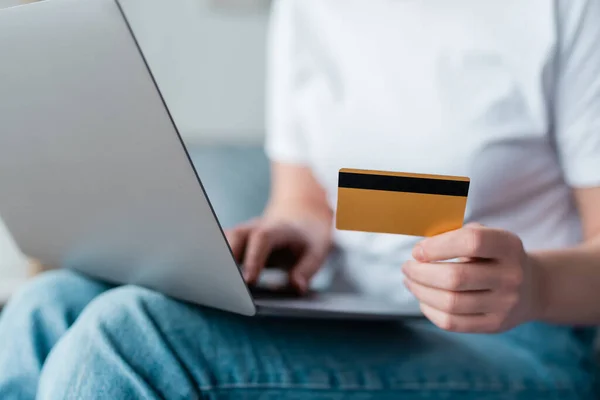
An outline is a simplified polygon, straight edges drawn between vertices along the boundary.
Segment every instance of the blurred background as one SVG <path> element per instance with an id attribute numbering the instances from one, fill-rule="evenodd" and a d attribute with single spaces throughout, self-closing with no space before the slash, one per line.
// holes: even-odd
<path id="1" fill-rule="evenodd" d="M 125 0 L 125 11 L 179 129 L 182 134 L 217 213 L 224 225 L 231 225 L 259 212 L 265 199 L 268 167 L 261 148 L 264 127 L 265 56 L 269 1 L 263 0 Z M 0 220 L 0 303 L 27 275 L 26 263 Z M 225 190 L 221 182 L 230 182 L 236 178 L 239 184 L 228 186 L 244 192 L 243 185 L 252 186 L 255 196 L 244 194 L 248 207 L 233 214 L 223 211 L 231 208 L 229 202 L 240 202 L 239 194 Z M 28 0 L 0 0 L 0 9 L 32 2 Z M 221 175 L 217 176 L 204 173 L 213 170 L 221 170 Z M 239 171 L 246 171 L 250 176 L 239 179 Z"/>

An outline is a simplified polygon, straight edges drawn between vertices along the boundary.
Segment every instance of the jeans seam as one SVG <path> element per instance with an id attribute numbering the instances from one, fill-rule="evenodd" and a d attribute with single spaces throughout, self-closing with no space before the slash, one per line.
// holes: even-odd
<path id="1" fill-rule="evenodd" d="M 523 392 L 540 392 L 544 393 L 555 392 L 573 392 L 572 388 L 567 386 L 545 387 L 527 387 L 520 385 L 493 385 L 488 384 L 484 386 L 470 383 L 449 381 L 441 383 L 407 382 L 387 388 L 383 387 L 354 387 L 350 386 L 340 387 L 332 387 L 328 385 L 283 383 L 275 383 L 271 384 L 267 383 L 235 383 L 215 385 L 203 385 L 198 388 L 201 392 L 214 391 L 222 391 L 252 389 L 275 390 L 293 389 L 300 390 L 334 390 L 344 392 L 371 392 L 401 390 L 435 390 L 458 391 L 495 392 L 501 393 L 502 392 L 516 393 Z"/>
<path id="2" fill-rule="evenodd" d="M 185 376 L 185 379 L 193 386 L 192 382 L 194 381 L 192 374 L 181 358 L 180 355 L 172 345 L 171 341 L 167 339 L 168 333 L 159 326 L 149 308 L 147 302 L 142 298 L 139 304 L 142 310 L 144 315 L 148 318 L 148 321 L 156 332 L 159 337 L 164 345 L 172 355 L 177 362 L 180 366 L 182 372 Z M 193 396 L 188 396 L 189 399 L 199 400 L 201 396 L 197 391 Z"/>

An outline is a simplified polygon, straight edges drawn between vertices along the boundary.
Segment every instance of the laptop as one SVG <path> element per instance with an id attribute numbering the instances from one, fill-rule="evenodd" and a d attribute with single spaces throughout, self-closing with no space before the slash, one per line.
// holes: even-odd
<path id="1" fill-rule="evenodd" d="M 396 304 L 350 292 L 317 291 L 304 297 L 251 289 L 245 283 L 200 180 L 126 17 L 129 0 L 49 0 L 0 11 L 0 214 L 23 252 L 47 265 L 72 269 L 96 278 L 117 284 L 134 284 L 156 290 L 183 301 L 249 316 L 262 315 L 290 317 L 381 319 L 398 319 L 419 315 L 414 305 Z"/>

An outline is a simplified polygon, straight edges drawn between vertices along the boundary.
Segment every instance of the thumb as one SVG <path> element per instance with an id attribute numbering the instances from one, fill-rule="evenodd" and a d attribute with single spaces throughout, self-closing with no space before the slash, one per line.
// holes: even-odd
<path id="1" fill-rule="evenodd" d="M 318 271 L 321 267 L 323 262 L 323 258 L 318 251 L 312 250 L 307 250 L 302 256 L 290 273 L 290 281 L 293 286 L 303 293 L 307 291 L 309 287 L 309 283 L 311 279 Z"/>
<path id="2" fill-rule="evenodd" d="M 477 222 L 471 222 L 464 225 L 464 228 L 485 228 L 485 225 L 482 224 Z"/>

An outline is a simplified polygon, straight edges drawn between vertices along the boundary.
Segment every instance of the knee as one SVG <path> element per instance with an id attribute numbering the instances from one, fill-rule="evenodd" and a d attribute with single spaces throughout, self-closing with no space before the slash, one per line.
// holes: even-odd
<path id="1" fill-rule="evenodd" d="M 154 325 L 152 321 L 155 315 L 161 312 L 160 310 L 175 301 L 159 293 L 145 288 L 130 285 L 112 289 L 94 299 L 83 312 L 77 325 L 73 327 L 76 331 L 101 330 L 108 334 L 116 334 L 120 332 L 129 332 L 133 329 L 146 329 Z"/>
<path id="2" fill-rule="evenodd" d="M 155 379 L 155 370 L 162 368 L 156 361 L 161 358 L 165 358 L 165 329 L 169 330 L 161 316 L 176 314 L 189 307 L 165 296 L 147 289 L 133 286 L 124 286 L 110 290 L 99 296 L 88 305 L 72 327 L 53 350 L 43 369 L 40 384 L 40 390 L 45 393 L 58 394 L 48 398 L 60 398 L 65 393 L 79 393 L 109 387 L 115 390 L 128 390 L 131 385 L 130 379 L 134 379 L 129 372 L 133 370 L 144 379 Z M 123 393 L 113 397 L 121 398 Z"/>
<path id="3" fill-rule="evenodd" d="M 91 298 L 107 288 L 103 284 L 96 282 L 77 273 L 69 270 L 57 270 L 44 273 L 28 282 L 13 295 L 7 305 L 4 311 L 5 316 L 15 313 L 24 316 L 49 308 L 59 308 L 68 312 L 69 310 L 82 309 L 91 299 Z"/>
<path id="4" fill-rule="evenodd" d="M 183 331 L 191 329 L 204 337 L 214 336 L 230 317 L 220 311 L 196 307 L 180 302 L 158 292 L 135 286 L 124 286 L 107 291 L 96 298 L 89 304 L 53 352 L 55 359 L 61 359 L 96 354 L 102 357 L 107 356 L 106 351 L 117 353 L 121 359 L 135 362 L 136 354 L 151 352 L 161 348 L 165 341 Z M 72 362 L 73 366 L 88 362 L 91 358 L 83 358 Z"/>
<path id="5" fill-rule="evenodd" d="M 242 332 L 250 323 L 247 318 L 233 315 L 213 309 L 198 307 L 178 301 L 155 291 L 135 286 L 124 286 L 110 290 L 99 296 L 91 302 L 53 352 L 53 360 L 70 360 L 69 364 L 76 366 L 84 365 L 91 370 L 102 367 L 100 360 L 118 359 L 125 364 L 132 364 L 141 369 L 145 368 L 143 359 L 139 355 L 157 354 L 166 348 L 181 346 L 183 340 L 186 344 L 186 351 L 193 351 L 197 354 L 201 354 L 215 347 L 228 348 L 227 342 L 232 339 L 232 332 Z M 51 361 L 48 369 L 53 369 Z"/>
<path id="6" fill-rule="evenodd" d="M 83 311 L 66 336 L 61 340 L 63 349 L 72 354 L 85 354 L 77 349 L 82 346 L 86 346 L 88 352 L 99 351 L 107 346 L 118 352 L 121 356 L 126 358 L 130 350 L 134 351 L 141 343 L 137 342 L 142 338 L 147 339 L 161 337 L 163 330 L 171 328 L 163 320 L 164 316 L 181 315 L 181 309 L 185 310 L 187 306 L 159 293 L 138 286 L 123 286 L 109 290 L 95 298 Z"/>
<path id="7" fill-rule="evenodd" d="M 196 306 L 182 302 L 156 291 L 138 286 L 129 285 L 115 288 L 105 292 L 92 301 L 84 311 L 74 329 L 83 331 L 87 329 L 96 330 L 100 329 L 109 334 L 114 333 L 147 331 L 145 333 L 151 333 L 152 329 L 164 332 L 176 331 L 189 326 L 192 323 L 200 328 L 212 326 L 222 320 L 226 320 L 228 314 L 215 310 Z"/>

